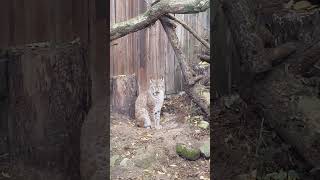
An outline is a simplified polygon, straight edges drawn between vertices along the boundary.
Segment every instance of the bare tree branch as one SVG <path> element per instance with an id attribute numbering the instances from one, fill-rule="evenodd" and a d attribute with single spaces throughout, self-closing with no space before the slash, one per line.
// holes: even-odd
<path id="1" fill-rule="evenodd" d="M 160 19 L 168 38 L 172 46 L 179 63 L 182 70 L 183 76 L 186 82 L 187 87 L 186 91 L 187 93 L 206 114 L 209 115 L 210 113 L 209 109 L 210 101 L 210 94 L 206 87 L 199 83 L 196 83 L 204 77 L 202 76 L 196 76 L 194 71 L 193 70 L 188 64 L 185 57 L 183 52 L 182 52 L 180 43 L 175 31 L 176 26 L 171 21 L 168 17 L 163 16 Z"/>
<path id="2" fill-rule="evenodd" d="M 161 17 L 160 20 L 168 37 L 169 41 L 170 42 L 172 46 L 179 63 L 182 70 L 182 72 L 188 86 L 191 86 L 195 84 L 195 78 L 194 80 L 195 73 L 189 66 L 187 63 L 186 58 L 184 54 L 181 49 L 181 45 L 175 31 L 176 26 L 172 23 L 170 19 L 166 17 Z"/>
<path id="3" fill-rule="evenodd" d="M 157 21 L 162 15 L 170 13 L 179 14 L 191 14 L 206 11 L 209 7 L 209 0 L 161 0 L 152 6 L 144 13 L 138 16 L 123 22 L 120 22 L 112 25 L 110 32 L 110 41 L 117 39 L 126 35 L 130 33 L 138 31 L 147 27 L 151 24 Z"/>
<path id="4" fill-rule="evenodd" d="M 184 22 L 180 20 L 174 16 L 173 16 L 169 14 L 166 15 L 166 16 L 182 25 L 186 30 L 187 30 L 197 39 L 206 47 L 209 49 L 210 49 L 210 45 L 207 41 L 200 37 L 200 35 L 198 35 L 196 31 L 195 31 L 189 26 Z"/>

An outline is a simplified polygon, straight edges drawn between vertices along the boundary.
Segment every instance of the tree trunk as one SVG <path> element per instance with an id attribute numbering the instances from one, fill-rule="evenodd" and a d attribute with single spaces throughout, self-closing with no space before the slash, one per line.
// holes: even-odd
<path id="1" fill-rule="evenodd" d="M 137 88 L 138 88 L 137 84 L 137 80 L 135 75 L 120 75 L 112 77 L 112 88 L 111 99 L 112 97 L 111 103 L 112 111 L 115 112 L 126 115 L 132 118 L 134 118 L 135 106 L 135 101 L 137 97 Z"/>
<path id="2" fill-rule="evenodd" d="M 9 136 L 10 152 L 13 159 L 24 163 L 43 168 L 52 169 L 58 169 L 61 173 L 65 174 L 65 179 L 80 179 L 79 165 L 80 163 L 80 134 L 81 126 L 88 111 L 90 104 L 90 89 L 91 89 L 86 55 L 78 42 L 57 45 L 54 49 L 50 44 L 42 43 L 27 45 L 25 47 L 10 49 L 9 54 L 8 70 L 9 74 Z"/>
<path id="3" fill-rule="evenodd" d="M 237 83 L 243 98 L 248 100 L 251 96 L 262 106 L 266 120 L 277 132 L 284 140 L 290 144 L 312 165 L 318 167 L 320 160 L 320 143 L 319 139 L 320 119 L 320 109 L 319 88 L 316 83 L 320 73 L 315 67 L 320 55 L 320 46 L 315 44 L 320 35 L 320 27 L 318 26 L 320 22 L 319 9 L 310 10 L 305 12 L 290 10 L 284 8 L 285 1 L 279 1 L 227 0 L 220 4 L 216 5 L 217 13 L 215 20 L 222 16 L 226 16 L 226 21 L 230 29 L 235 48 L 240 57 L 241 69 L 241 80 Z M 226 42 L 227 38 L 221 38 L 214 42 L 217 48 Z M 215 36 L 218 37 L 218 31 L 215 31 Z M 225 62 L 218 61 L 220 64 Z M 223 77 L 221 73 L 219 77 Z"/>

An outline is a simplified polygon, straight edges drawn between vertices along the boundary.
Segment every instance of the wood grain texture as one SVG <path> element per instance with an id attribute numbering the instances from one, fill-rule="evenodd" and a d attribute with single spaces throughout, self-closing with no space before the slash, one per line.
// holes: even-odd
<path id="1" fill-rule="evenodd" d="M 2 0 L 0 8 L 0 22 L 1 26 L 0 35 L 0 48 L 9 47 L 31 43 L 49 41 L 49 40 L 63 42 L 71 41 L 76 35 L 81 38 L 85 42 L 87 42 L 88 36 L 88 14 L 87 10 L 88 4 L 88 0 L 44 0 Z"/>

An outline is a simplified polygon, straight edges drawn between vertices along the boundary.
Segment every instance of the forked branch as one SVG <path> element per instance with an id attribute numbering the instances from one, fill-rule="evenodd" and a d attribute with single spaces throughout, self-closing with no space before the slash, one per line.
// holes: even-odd
<path id="1" fill-rule="evenodd" d="M 203 12 L 209 8 L 209 0 L 161 0 L 152 6 L 144 13 L 126 21 L 117 23 L 112 25 L 110 32 L 110 41 L 120 38 L 130 33 L 138 31 L 147 27 L 155 22 L 162 16 L 169 13 L 178 14 L 191 14 L 196 13 Z"/>

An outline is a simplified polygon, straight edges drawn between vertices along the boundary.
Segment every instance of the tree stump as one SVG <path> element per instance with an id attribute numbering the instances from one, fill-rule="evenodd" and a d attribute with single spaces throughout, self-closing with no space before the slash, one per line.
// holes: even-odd
<path id="1" fill-rule="evenodd" d="M 111 103 L 112 111 L 118 113 L 126 115 L 132 118 L 134 118 L 135 106 L 135 101 L 137 97 L 137 82 L 135 74 L 131 75 L 120 75 L 112 77 L 111 84 L 112 89 L 111 92 Z"/>
<path id="2" fill-rule="evenodd" d="M 64 174 L 66 180 L 80 179 L 80 149 L 80 135 L 81 127 L 90 106 L 91 84 L 85 52 L 79 43 L 66 43 L 53 47 L 48 43 L 39 43 L 13 48 L 9 50 L 8 74 L 9 94 L 9 107 L 8 114 L 9 140 L 10 154 L 14 160 L 20 161 L 24 164 L 51 170 L 55 169 Z"/>

